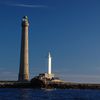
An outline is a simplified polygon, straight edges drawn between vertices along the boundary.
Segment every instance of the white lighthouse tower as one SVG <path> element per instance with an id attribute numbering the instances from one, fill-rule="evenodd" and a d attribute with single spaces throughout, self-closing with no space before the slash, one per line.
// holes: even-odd
<path id="1" fill-rule="evenodd" d="M 47 76 L 50 80 L 51 79 L 54 77 L 54 74 L 52 74 L 52 58 L 50 52 L 48 54 L 48 69 Z"/>
<path id="2" fill-rule="evenodd" d="M 48 74 L 51 75 L 51 60 L 52 60 L 50 52 L 49 51 L 48 58 Z"/>
<path id="3" fill-rule="evenodd" d="M 45 79 L 50 79 L 50 80 L 54 78 L 54 74 L 52 74 L 52 67 L 51 69 L 52 65 L 52 58 L 50 52 L 48 54 L 48 66 L 47 64 L 48 68 L 47 73 L 43 73 L 39 74 L 39 78 L 42 79 L 47 78 Z"/>

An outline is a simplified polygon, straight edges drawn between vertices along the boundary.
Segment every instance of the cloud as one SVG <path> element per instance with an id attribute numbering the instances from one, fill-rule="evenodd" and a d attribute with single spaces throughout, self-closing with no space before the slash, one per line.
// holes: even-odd
<path id="1" fill-rule="evenodd" d="M 17 4 L 5 3 L 6 5 L 11 6 L 21 7 L 30 8 L 47 8 L 49 6 L 43 5 L 36 5 L 24 4 Z"/>

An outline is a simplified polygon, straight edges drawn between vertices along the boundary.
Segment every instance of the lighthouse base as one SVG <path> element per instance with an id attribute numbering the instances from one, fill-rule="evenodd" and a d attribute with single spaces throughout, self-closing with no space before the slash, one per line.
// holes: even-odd
<path id="1" fill-rule="evenodd" d="M 50 79 L 54 78 L 54 74 L 42 73 L 38 75 L 40 76 L 39 77 L 43 78 Z"/>

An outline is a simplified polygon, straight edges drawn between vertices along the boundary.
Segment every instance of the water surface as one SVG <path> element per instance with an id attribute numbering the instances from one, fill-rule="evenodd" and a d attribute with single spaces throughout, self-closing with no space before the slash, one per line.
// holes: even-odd
<path id="1" fill-rule="evenodd" d="M 10 88 L 6 88 L 4 89 L 0 89 L 0 100 L 100 100 L 100 90 L 87 90 L 89 89 L 85 90 L 67 89 L 21 89 L 17 88 L 19 89 L 12 88 L 8 89 Z"/>

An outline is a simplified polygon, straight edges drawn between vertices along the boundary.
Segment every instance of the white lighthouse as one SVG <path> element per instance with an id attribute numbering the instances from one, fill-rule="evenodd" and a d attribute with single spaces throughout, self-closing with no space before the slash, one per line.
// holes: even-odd
<path id="1" fill-rule="evenodd" d="M 46 75 L 45 76 L 50 79 L 52 79 L 54 76 L 54 74 L 52 74 L 52 58 L 50 52 L 48 54 L 48 71 Z"/>
<path id="2" fill-rule="evenodd" d="M 51 66 L 52 68 L 52 58 L 50 52 L 48 54 L 48 66 L 47 64 L 48 69 L 46 73 L 43 73 L 39 74 L 39 78 L 42 79 L 47 78 L 45 79 L 50 79 L 50 80 L 54 78 L 54 73 L 53 75 L 51 70 L 52 70 Z"/>
<path id="3" fill-rule="evenodd" d="M 48 58 L 48 74 L 51 75 L 51 60 L 52 60 L 50 52 L 49 51 Z"/>

